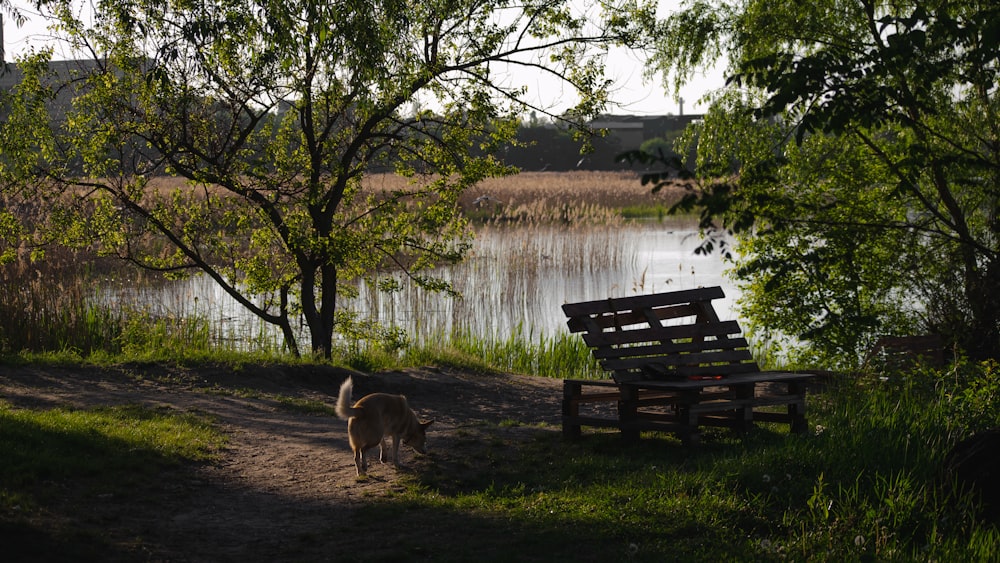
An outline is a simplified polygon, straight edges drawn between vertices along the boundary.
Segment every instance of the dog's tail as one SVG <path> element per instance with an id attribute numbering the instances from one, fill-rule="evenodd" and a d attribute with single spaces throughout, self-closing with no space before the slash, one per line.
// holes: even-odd
<path id="1" fill-rule="evenodd" d="M 342 384 L 339 390 L 338 398 L 335 409 L 337 416 L 345 420 L 357 414 L 358 409 L 354 409 L 351 405 L 352 398 L 353 384 L 352 378 L 348 377 Z"/>

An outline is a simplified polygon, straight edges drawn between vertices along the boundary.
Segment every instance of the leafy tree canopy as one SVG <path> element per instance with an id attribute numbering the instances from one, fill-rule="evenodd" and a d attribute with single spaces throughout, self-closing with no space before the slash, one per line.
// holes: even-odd
<path id="1" fill-rule="evenodd" d="M 8 117 L 0 137 L 0 174 L 7 201 L 44 202 L 31 225 L 9 226 L 5 233 L 37 248 L 49 243 L 84 245 L 146 268 L 171 273 L 204 272 L 247 309 L 281 329 L 289 348 L 298 354 L 297 319 L 303 319 L 313 353 L 330 356 L 334 330 L 352 327 L 352 315 L 336 306 L 338 295 L 350 294 L 361 279 L 391 292 L 405 275 L 431 290 L 452 291 L 448 283 L 429 274 L 434 266 L 461 259 L 469 244 L 455 201 L 463 189 L 482 179 L 514 172 L 489 155 L 514 136 L 519 117 L 529 110 L 550 115 L 544 107 L 532 107 L 525 89 L 512 83 L 517 72 L 528 70 L 561 80 L 578 92 L 578 105 L 557 118 L 582 122 L 603 108 L 609 92 L 601 65 L 608 45 L 632 43 L 637 25 L 651 18 L 652 8 L 632 1 L 588 3 L 535 0 L 512 3 L 501 0 L 354 1 L 284 0 L 99 0 L 91 17 L 72 0 L 53 0 L 40 3 L 56 32 L 92 63 L 53 75 L 44 52 L 20 61 L 23 82 L 3 100 Z M 369 186 L 362 181 L 376 166 L 412 179 L 406 188 Z M 175 189 L 158 180 L 163 173 L 185 179 L 187 185 Z"/>
<path id="2" fill-rule="evenodd" d="M 714 93 L 709 114 L 684 140 L 697 148 L 698 181 L 680 207 L 702 209 L 703 226 L 736 233 L 740 242 L 737 276 L 745 282 L 745 313 L 762 333 L 799 339 L 815 361 L 853 366 L 880 333 L 938 332 L 974 357 L 1000 357 L 1000 128 L 997 78 L 1000 71 L 1000 9 L 992 2 L 942 0 L 911 2 L 860 0 L 707 2 L 695 0 L 657 27 L 657 68 L 670 86 L 682 85 L 697 69 L 727 57 L 731 79 L 723 91 Z M 725 237 L 715 237 L 708 244 L 725 243 Z"/>

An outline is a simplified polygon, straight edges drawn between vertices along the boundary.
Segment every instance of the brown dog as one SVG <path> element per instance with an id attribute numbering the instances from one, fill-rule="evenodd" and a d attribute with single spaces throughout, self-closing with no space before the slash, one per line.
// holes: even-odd
<path id="1" fill-rule="evenodd" d="M 400 440 L 421 454 L 425 454 L 426 430 L 434 421 L 420 422 L 414 412 L 410 409 L 405 396 L 382 393 L 369 394 L 350 407 L 354 381 L 349 377 L 340 387 L 336 410 L 338 417 L 348 420 L 348 431 L 350 444 L 354 454 L 358 477 L 367 474 L 367 451 L 376 445 L 380 447 L 379 460 L 384 463 L 384 437 L 388 435 L 392 436 L 392 461 L 395 466 L 399 468 L 399 444 Z"/>

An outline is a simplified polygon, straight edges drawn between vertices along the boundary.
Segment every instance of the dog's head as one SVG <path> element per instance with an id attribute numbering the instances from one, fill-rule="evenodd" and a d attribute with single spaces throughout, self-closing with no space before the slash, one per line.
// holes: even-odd
<path id="1" fill-rule="evenodd" d="M 415 430 L 403 439 L 403 443 L 414 449 L 416 451 L 421 454 L 426 454 L 426 429 L 434 422 L 433 420 L 426 422 L 420 422 Z"/>

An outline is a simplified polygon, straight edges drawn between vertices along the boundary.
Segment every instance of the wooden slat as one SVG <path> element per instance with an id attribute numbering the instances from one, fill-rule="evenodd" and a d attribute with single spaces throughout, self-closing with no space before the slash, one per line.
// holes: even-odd
<path id="1" fill-rule="evenodd" d="M 605 393 L 586 393 L 573 397 L 572 400 L 579 404 L 598 402 L 605 402 L 616 401 L 619 397 L 619 392 L 607 392 Z"/>
<path id="2" fill-rule="evenodd" d="M 620 368 L 613 371 L 615 381 L 621 384 L 635 384 L 649 381 L 654 382 L 686 381 L 690 379 L 694 382 L 703 381 L 716 384 L 724 383 L 725 379 L 733 377 L 757 372 L 759 368 L 756 363 L 744 363 L 740 364 L 730 364 L 722 366 L 686 366 L 666 372 L 658 372 L 652 371 L 648 368 L 643 369 L 635 368 Z"/>
<path id="3" fill-rule="evenodd" d="M 795 383 L 804 382 L 814 378 L 814 374 L 775 372 L 758 372 L 730 376 L 723 380 L 706 380 L 702 381 L 678 379 L 674 380 L 647 380 L 632 382 L 625 384 L 640 391 L 646 390 L 677 391 L 703 389 L 707 387 L 739 385 L 749 383 Z"/>
<path id="4" fill-rule="evenodd" d="M 737 350 L 733 351 L 706 352 L 680 355 L 676 354 L 653 357 L 619 357 L 602 361 L 601 365 L 607 370 L 628 369 L 636 369 L 651 365 L 655 372 L 659 370 L 669 371 L 680 367 L 727 364 L 737 364 L 749 362 L 753 362 L 752 356 L 748 350 Z"/>
<path id="5" fill-rule="evenodd" d="M 586 386 L 609 387 L 617 387 L 617 384 L 613 381 L 605 379 L 563 379 L 564 388 L 574 386 L 579 389 L 581 389 Z"/>
<path id="6" fill-rule="evenodd" d="M 685 342 L 675 343 L 671 342 L 643 345 L 596 348 L 592 350 L 592 354 L 597 360 L 631 357 L 658 357 L 666 355 L 689 355 L 693 353 L 704 352 L 708 353 L 741 350 L 745 350 L 749 354 L 748 342 L 742 338 L 735 339 L 699 342 Z"/>
<path id="7" fill-rule="evenodd" d="M 662 321 L 688 317 L 697 317 L 703 309 L 692 304 L 685 304 L 656 308 L 652 308 L 620 311 L 620 312 L 570 318 L 567 322 L 571 332 L 600 332 L 607 329 L 621 330 L 637 326 L 654 326 L 661 325 Z M 650 322 L 651 318 L 655 322 Z"/>
<path id="8" fill-rule="evenodd" d="M 703 377 L 712 377 L 716 376 L 729 377 L 736 375 L 759 372 L 759 366 L 755 363 L 742 363 L 738 364 L 730 364 L 719 366 L 679 366 L 673 373 L 682 378 Z"/>
<path id="9" fill-rule="evenodd" d="M 723 290 L 718 286 L 649 295 L 643 295 L 565 304 L 562 307 L 565 315 L 570 318 L 621 311 L 627 311 L 704 301 L 708 301 L 725 297 Z"/>
<path id="10" fill-rule="evenodd" d="M 739 325 L 736 321 L 724 321 L 718 323 L 685 325 L 622 331 L 618 332 L 584 333 L 583 338 L 589 347 L 593 347 L 663 341 L 682 339 L 691 339 L 700 340 L 711 336 L 720 337 L 741 333 Z"/>

